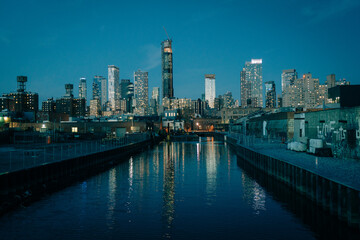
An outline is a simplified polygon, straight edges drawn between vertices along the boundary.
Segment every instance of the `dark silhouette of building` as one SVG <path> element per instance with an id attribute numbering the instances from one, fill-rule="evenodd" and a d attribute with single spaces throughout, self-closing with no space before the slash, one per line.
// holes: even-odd
<path id="1" fill-rule="evenodd" d="M 173 80 L 173 61 L 172 44 L 172 40 L 168 39 L 164 41 L 163 41 L 161 45 L 161 49 L 162 67 L 162 98 L 172 98 L 174 97 Z"/>

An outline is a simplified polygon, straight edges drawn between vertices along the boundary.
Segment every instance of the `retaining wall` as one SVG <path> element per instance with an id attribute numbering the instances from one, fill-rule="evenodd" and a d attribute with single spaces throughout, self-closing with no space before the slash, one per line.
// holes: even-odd
<path id="1" fill-rule="evenodd" d="M 261 154 L 241 145 L 237 144 L 237 140 L 227 136 L 225 141 L 231 146 L 232 146 L 238 156 L 252 165 L 257 169 L 279 180 L 287 185 L 292 189 L 306 196 L 322 208 L 327 211 L 336 216 L 341 220 L 345 222 L 350 226 L 360 229 L 360 192 L 357 190 L 318 175 L 312 172 L 283 161 Z"/>
<path id="2" fill-rule="evenodd" d="M 105 170 L 127 159 L 128 156 L 142 151 L 148 148 L 156 142 L 153 140 L 148 140 L 128 145 L 113 149 L 84 156 L 81 156 L 57 162 L 49 163 L 30 168 L 17 171 L 4 173 L 0 175 L 0 214 L 10 210 L 22 204 L 26 204 L 35 200 L 45 194 L 64 187 L 74 182 Z"/>

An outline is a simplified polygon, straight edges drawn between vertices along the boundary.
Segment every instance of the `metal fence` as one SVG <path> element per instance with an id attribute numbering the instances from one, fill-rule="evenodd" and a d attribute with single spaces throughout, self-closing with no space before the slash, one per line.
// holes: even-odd
<path id="1" fill-rule="evenodd" d="M 134 143 L 144 141 L 150 138 L 148 134 L 137 134 L 135 135 L 126 135 L 125 137 L 116 139 L 106 139 L 90 141 L 86 141 L 70 143 L 54 144 L 39 147 L 37 144 L 34 148 L 25 147 L 23 148 L 10 148 L 0 150 L 0 173 L 9 172 L 26 168 L 30 168 L 35 166 L 53 162 L 60 161 L 76 157 L 84 156 L 117 148 Z"/>

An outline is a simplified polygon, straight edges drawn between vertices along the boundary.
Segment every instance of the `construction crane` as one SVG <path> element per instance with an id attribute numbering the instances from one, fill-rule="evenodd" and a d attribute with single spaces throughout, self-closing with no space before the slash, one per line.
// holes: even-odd
<path id="1" fill-rule="evenodd" d="M 165 32 L 167 36 L 168 40 L 170 40 L 170 38 L 164 26 L 163 27 Z"/>

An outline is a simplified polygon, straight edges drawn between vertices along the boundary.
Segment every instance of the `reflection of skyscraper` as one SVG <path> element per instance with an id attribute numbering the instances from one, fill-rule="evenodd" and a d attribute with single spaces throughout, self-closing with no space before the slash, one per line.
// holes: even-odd
<path id="1" fill-rule="evenodd" d="M 241 73 L 241 103 L 243 107 L 263 107 L 263 88 L 262 83 L 263 85 L 262 76 L 262 59 L 252 59 L 251 62 L 246 62 L 243 70 Z"/>
<path id="2" fill-rule="evenodd" d="M 214 150 L 215 147 L 213 142 L 209 142 L 207 145 L 205 154 L 206 164 L 206 173 L 207 179 L 206 190 L 207 194 L 211 195 L 215 193 L 216 192 L 216 188 L 217 168 L 217 163 L 215 153 L 218 152 Z"/>
<path id="3" fill-rule="evenodd" d="M 141 115 L 145 115 L 147 114 L 148 102 L 148 72 L 143 72 L 139 70 L 134 73 L 134 96 L 136 103 L 135 110 L 137 114 Z"/>
<path id="4" fill-rule="evenodd" d="M 209 106 L 210 108 L 214 108 L 214 103 L 216 95 L 215 82 L 215 74 L 205 74 L 205 100 L 208 101 Z"/>
<path id="5" fill-rule="evenodd" d="M 119 84 L 119 68 L 113 65 L 109 65 L 108 68 L 108 98 L 112 110 L 115 110 L 116 89 L 118 84 Z"/>
<path id="6" fill-rule="evenodd" d="M 169 98 L 173 98 L 174 96 L 173 81 L 173 66 L 172 45 L 172 40 L 169 39 L 162 42 L 161 47 L 162 68 L 162 98 L 166 97 Z"/>
<path id="7" fill-rule="evenodd" d="M 164 220 L 165 227 L 166 233 L 164 234 L 169 234 L 167 231 L 171 230 L 172 224 L 174 217 L 175 209 L 174 211 L 175 197 L 175 163 L 176 159 L 173 158 L 173 149 L 170 148 L 171 144 L 167 143 L 163 145 L 164 147 L 164 160 L 163 158 L 164 163 L 163 196 L 163 201 L 162 216 Z"/>

